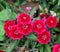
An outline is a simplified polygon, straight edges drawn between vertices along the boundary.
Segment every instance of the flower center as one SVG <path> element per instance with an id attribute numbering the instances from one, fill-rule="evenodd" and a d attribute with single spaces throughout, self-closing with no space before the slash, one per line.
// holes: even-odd
<path id="1" fill-rule="evenodd" d="M 37 26 L 38 29 L 42 28 L 42 27 L 39 23 Z"/>
<path id="2" fill-rule="evenodd" d="M 52 20 L 49 22 L 53 23 L 53 20 Z"/>
<path id="3" fill-rule="evenodd" d="M 28 27 L 29 26 L 25 24 L 24 26 L 23 24 L 23 29 L 25 29 L 25 31 Z"/>
<path id="4" fill-rule="evenodd" d="M 60 52 L 60 48 L 59 47 L 58 52 Z"/>
<path id="5" fill-rule="evenodd" d="M 23 17 L 24 20 L 26 20 L 26 17 Z"/>
<path id="6" fill-rule="evenodd" d="M 9 26 L 8 29 L 9 31 L 11 28 L 11 26 Z"/>
<path id="7" fill-rule="evenodd" d="M 14 34 L 18 35 L 18 31 L 15 31 Z"/>
<path id="8" fill-rule="evenodd" d="M 42 38 L 44 40 L 46 40 L 47 36 L 45 35 L 43 35 Z"/>

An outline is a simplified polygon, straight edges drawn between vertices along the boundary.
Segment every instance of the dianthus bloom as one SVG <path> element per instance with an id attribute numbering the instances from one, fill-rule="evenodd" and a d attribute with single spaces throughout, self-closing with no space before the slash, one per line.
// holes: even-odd
<path id="1" fill-rule="evenodd" d="M 29 14 L 24 13 L 20 13 L 22 14 L 19 14 L 17 18 L 19 24 L 20 23 L 26 23 L 24 24 L 29 23 L 31 22 L 31 18 Z"/>
<path id="2" fill-rule="evenodd" d="M 53 28 L 57 26 L 57 22 L 58 22 L 56 17 L 50 16 L 46 19 L 46 23 L 49 28 Z"/>
<path id="3" fill-rule="evenodd" d="M 60 44 L 56 44 L 55 46 L 54 44 L 53 51 L 51 52 L 60 52 Z"/>
<path id="4" fill-rule="evenodd" d="M 43 32 L 43 33 L 38 35 L 38 42 L 42 44 L 48 44 L 49 43 L 51 39 L 51 35 L 49 31 L 47 31 Z"/>
<path id="5" fill-rule="evenodd" d="M 26 7 L 26 12 L 30 12 L 32 8 L 33 7 Z"/>
<path id="6" fill-rule="evenodd" d="M 11 20 L 7 20 L 4 25 L 4 29 L 7 36 L 9 36 L 10 30 L 13 25 L 15 25 L 15 20 L 9 21 Z"/>
<path id="7" fill-rule="evenodd" d="M 19 23 L 17 24 L 18 28 L 17 26 L 19 32 L 25 35 L 27 35 L 31 33 L 32 31 L 32 23 L 24 24 Z"/>
<path id="8" fill-rule="evenodd" d="M 46 29 L 46 28 L 45 24 L 43 20 L 35 20 L 33 26 L 33 31 L 37 33 L 38 34 L 39 34 L 43 33 Z"/>
<path id="9" fill-rule="evenodd" d="M 40 18 L 43 19 L 41 18 L 47 17 L 47 16 L 46 12 L 45 14 L 40 14 Z"/>
<path id="10" fill-rule="evenodd" d="M 17 29 L 17 25 L 15 25 L 11 27 L 10 36 L 10 38 L 14 40 L 18 40 L 22 39 L 24 35 L 18 32 Z"/>

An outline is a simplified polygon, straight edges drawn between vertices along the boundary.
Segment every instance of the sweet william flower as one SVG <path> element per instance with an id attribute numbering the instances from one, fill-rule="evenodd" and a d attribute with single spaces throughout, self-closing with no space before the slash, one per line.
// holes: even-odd
<path id="1" fill-rule="evenodd" d="M 40 14 L 40 17 L 45 23 L 47 18 L 48 18 L 48 14 L 46 13 L 42 13 L 44 14 Z"/>
<path id="2" fill-rule="evenodd" d="M 33 7 L 26 7 L 26 12 L 30 12 L 32 8 Z"/>
<path id="3" fill-rule="evenodd" d="M 10 31 L 12 26 L 15 25 L 15 20 L 7 20 L 4 25 L 4 29 L 7 36 L 9 36 Z"/>
<path id="4" fill-rule="evenodd" d="M 40 13 L 40 17 L 41 19 L 45 17 L 45 19 L 48 15 L 45 13 L 41 14 Z"/>
<path id="5" fill-rule="evenodd" d="M 56 27 L 58 22 L 56 17 L 50 16 L 46 19 L 46 23 L 49 28 L 52 28 Z"/>
<path id="6" fill-rule="evenodd" d="M 35 20 L 33 24 L 33 31 L 38 34 L 39 34 L 43 33 L 46 29 L 46 28 L 45 24 L 43 20 Z"/>
<path id="7" fill-rule="evenodd" d="M 18 32 L 17 29 L 17 25 L 15 25 L 11 27 L 10 36 L 10 38 L 14 40 L 18 40 L 22 39 L 24 35 Z"/>
<path id="8" fill-rule="evenodd" d="M 17 26 L 19 32 L 25 35 L 29 35 L 32 31 L 32 27 L 33 27 L 32 23 L 23 24 L 19 23 L 17 24 L 18 28 Z"/>
<path id="9" fill-rule="evenodd" d="M 38 42 L 42 44 L 48 44 L 49 43 L 51 39 L 51 35 L 49 31 L 47 31 L 43 32 L 43 33 L 38 35 Z"/>
<path id="10" fill-rule="evenodd" d="M 18 23 L 24 23 L 22 24 L 26 23 L 30 23 L 31 22 L 31 18 L 29 14 L 23 13 L 22 13 L 18 15 L 17 19 Z"/>
<path id="11" fill-rule="evenodd" d="M 57 44 L 53 46 L 53 51 L 51 52 L 60 52 L 60 44 Z"/>

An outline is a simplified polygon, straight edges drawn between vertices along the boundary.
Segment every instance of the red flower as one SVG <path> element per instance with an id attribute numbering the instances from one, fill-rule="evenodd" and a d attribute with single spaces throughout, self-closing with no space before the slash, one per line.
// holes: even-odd
<path id="1" fill-rule="evenodd" d="M 30 23 L 31 22 L 31 18 L 29 14 L 23 13 L 22 13 L 18 15 L 17 19 L 19 23 Z"/>
<path id="2" fill-rule="evenodd" d="M 6 51 L 0 50 L 0 52 L 4 52 Z"/>
<path id="3" fill-rule="evenodd" d="M 24 35 L 18 32 L 17 30 L 17 26 L 15 25 L 11 27 L 10 36 L 10 38 L 14 40 L 18 40 L 22 39 Z"/>
<path id="4" fill-rule="evenodd" d="M 7 36 L 9 36 L 10 30 L 12 25 L 13 26 L 15 24 L 15 20 L 9 21 L 11 20 L 7 20 L 4 25 L 4 29 Z"/>
<path id="5" fill-rule="evenodd" d="M 46 30 L 46 25 L 45 27 L 44 21 L 40 20 L 35 20 L 33 26 L 33 31 L 37 33 L 37 34 L 41 34 L 42 33 Z"/>
<path id="6" fill-rule="evenodd" d="M 27 24 L 23 24 L 19 23 L 17 25 L 19 26 L 17 27 L 19 32 L 25 35 L 27 35 L 31 33 L 32 31 L 32 24 L 31 23 Z"/>
<path id="7" fill-rule="evenodd" d="M 54 44 L 53 51 L 51 52 L 60 52 L 60 44 L 56 44 L 55 46 Z"/>
<path id="8" fill-rule="evenodd" d="M 46 21 L 47 26 L 50 28 L 56 27 L 57 25 L 57 18 L 52 16 L 49 16 Z"/>
<path id="9" fill-rule="evenodd" d="M 41 18 L 47 17 L 47 16 L 46 12 L 45 14 L 40 14 L 40 18 L 43 19 Z"/>
<path id="10" fill-rule="evenodd" d="M 38 35 L 38 42 L 42 44 L 48 44 L 50 42 L 51 36 L 50 32 L 48 31 L 47 31 L 43 32 L 43 33 Z"/>

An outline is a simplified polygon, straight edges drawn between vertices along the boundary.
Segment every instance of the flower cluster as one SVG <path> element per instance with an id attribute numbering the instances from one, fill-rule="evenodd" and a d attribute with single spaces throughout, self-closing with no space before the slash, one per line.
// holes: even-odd
<path id="1" fill-rule="evenodd" d="M 38 42 L 42 44 L 48 44 L 50 42 L 51 38 L 51 34 L 49 30 L 47 29 L 56 27 L 58 22 L 56 17 L 54 16 L 50 16 L 47 14 L 41 14 L 40 16 L 41 20 L 39 20 L 36 22 L 34 23 L 37 24 L 33 26 L 37 26 L 33 29 L 37 28 L 36 29 L 38 30 L 33 30 L 37 32 L 35 33 L 38 33 Z"/>
<path id="2" fill-rule="evenodd" d="M 46 14 L 42 14 L 40 15 L 41 19 L 33 21 L 30 15 L 26 13 L 22 13 L 17 16 L 17 20 L 7 20 L 4 26 L 4 29 L 7 36 L 14 40 L 19 40 L 23 38 L 23 37 L 28 35 L 32 32 L 35 32 L 36 33 L 38 38 L 37 41 L 42 44 L 48 44 L 50 42 L 51 38 L 51 34 L 49 30 L 47 29 L 56 27 L 57 23 L 57 18 L 53 16 L 49 16 Z"/>
<path id="3" fill-rule="evenodd" d="M 4 26 L 4 30 L 5 30 L 7 36 L 14 40 L 18 40 L 23 38 L 25 35 L 29 35 L 32 31 L 32 26 L 33 28 L 31 18 L 29 14 L 22 13 L 17 16 L 17 20 L 7 20 Z"/>

